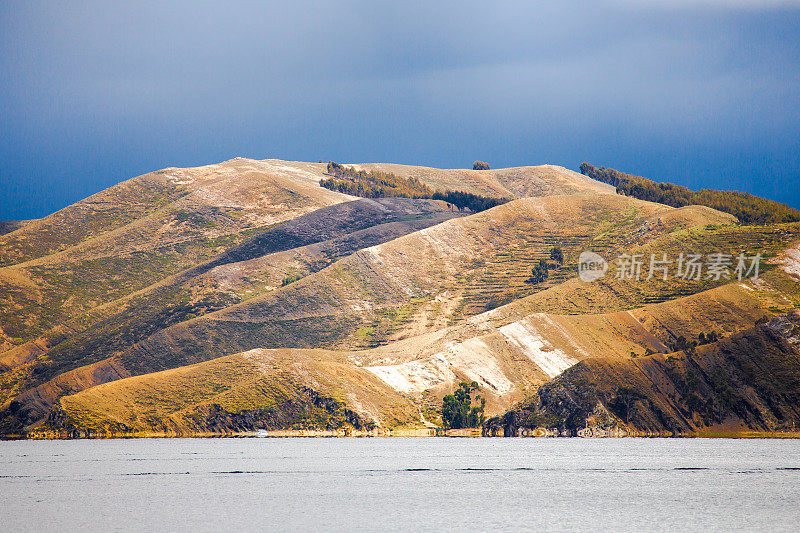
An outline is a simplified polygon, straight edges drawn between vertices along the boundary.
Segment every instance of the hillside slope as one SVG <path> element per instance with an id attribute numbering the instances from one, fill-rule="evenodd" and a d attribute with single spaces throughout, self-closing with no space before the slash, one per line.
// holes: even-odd
<path id="1" fill-rule="evenodd" d="M 60 340 L 49 339 L 49 347 L 42 341 L 29 343 L 1 354 L 0 364 L 7 375 L 13 371 L 15 381 L 3 387 L 6 395 L 35 386 L 49 378 L 82 365 L 91 364 L 128 347 L 154 333 L 169 326 L 277 289 L 293 279 L 319 270 L 354 251 L 430 226 L 460 215 L 440 201 L 397 199 L 358 200 L 327 207 L 299 217 L 268 230 L 225 252 L 213 260 L 199 265 L 136 293 L 92 310 L 91 325 Z"/>
<path id="2" fill-rule="evenodd" d="M 734 217 L 700 205 L 675 208 L 614 194 L 612 188 L 560 167 L 546 166 L 486 171 L 445 170 L 385 164 L 353 165 L 414 177 L 433 187 L 518 199 L 479 213 L 459 212 L 444 202 L 398 198 L 356 199 L 319 187 L 325 164 L 238 160 L 196 169 L 168 169 L 130 181 L 163 184 L 166 199 L 154 207 L 144 199 L 128 220 L 107 222 L 94 233 L 61 237 L 38 249 L 34 220 L 8 235 L 10 264 L 0 269 L 4 350 L 0 351 L 0 434 L 189 434 L 289 428 L 422 428 L 438 420 L 442 397 L 464 380 L 478 383 L 489 416 L 502 413 L 573 371 L 608 361 L 611 366 L 641 361 L 710 332 L 724 340 L 800 305 L 799 223 L 741 227 Z M 677 257 L 679 253 L 763 255 L 759 279 L 721 277 L 626 279 L 613 259 L 624 254 Z M 577 256 L 587 249 L 609 259 L 608 275 L 588 284 L 577 277 Z M 44 224 L 50 228 L 91 209 L 77 204 Z M 532 282 L 531 272 L 545 260 L 549 276 Z M 563 250 L 563 265 L 549 259 L 552 247 Z M 740 427 L 765 432 L 751 418 Z M 100 194 L 113 198 L 125 196 L 114 188 Z"/>
<path id="3" fill-rule="evenodd" d="M 72 324 L 94 308 L 142 289 L 207 260 L 271 226 L 324 207 L 350 200 L 348 196 L 317 187 L 318 176 L 306 168 L 309 164 L 265 162 L 236 159 L 215 165 L 186 169 L 166 169 L 126 181 L 42 219 L 29 222 L 19 229 L 0 237 L 0 322 L 0 350 L 37 338 L 54 327 L 68 324 L 68 329 L 79 330 L 86 324 Z"/>
<path id="4" fill-rule="evenodd" d="M 469 169 L 440 169 L 425 167 L 394 164 L 346 164 L 360 170 L 378 170 L 404 177 L 414 177 L 436 190 L 459 190 L 475 194 L 498 197 L 513 198 L 561 195 L 577 193 L 615 193 L 615 187 L 597 181 L 563 167 L 551 165 L 530 166 L 477 171 Z"/>
<path id="5" fill-rule="evenodd" d="M 760 291 L 749 285 L 731 284 L 694 295 L 625 312 L 600 315 L 563 315 L 533 314 L 511 322 L 495 320 L 493 311 L 473 317 L 465 323 L 394 342 L 378 348 L 354 351 L 258 349 L 182 368 L 194 370 L 176 374 L 171 371 L 146 374 L 146 379 L 112 377 L 112 383 L 62 398 L 58 404 L 59 420 L 72 419 L 71 425 L 53 425 L 52 419 L 43 427 L 50 432 L 72 427 L 90 428 L 94 431 L 169 433 L 188 433 L 194 426 L 210 432 L 217 415 L 233 421 L 271 404 L 268 396 L 253 390 L 253 372 L 243 375 L 218 368 L 218 362 L 236 360 L 254 353 L 275 362 L 266 375 L 258 374 L 260 387 L 285 387 L 299 382 L 353 410 L 362 424 L 382 428 L 421 422 L 420 410 L 428 420 L 436 420 L 437 401 L 461 380 L 478 382 L 490 413 L 499 413 L 532 394 L 570 368 L 588 368 L 592 374 L 601 360 L 610 367 L 648 360 L 647 351 L 669 351 L 667 345 L 680 335 L 695 339 L 698 334 L 714 330 L 724 337 L 749 329 L 767 310 Z M 213 372 L 224 394 L 182 395 L 182 391 L 198 386 L 198 373 Z M 370 374 L 379 381 L 370 394 L 349 384 L 356 374 L 359 381 Z M 310 381 L 307 365 L 335 361 L 337 370 L 323 379 L 320 366 Z M 77 371 L 73 380 L 90 370 L 95 380 L 112 367 L 109 363 Z M 275 428 L 267 419 L 253 418 L 250 429 Z M 214 402 L 219 405 L 208 420 L 195 414 Z M 181 407 L 172 411 L 149 413 L 170 397 L 168 404 Z M 195 413 L 188 423 L 177 411 Z M 355 373 L 343 383 L 343 368 Z M 231 398 L 248 398 L 246 403 L 235 403 Z M 397 404 L 397 395 L 405 399 Z"/>
<path id="6" fill-rule="evenodd" d="M 668 435 L 734 435 L 785 432 L 797 432 L 800 415 L 800 316 L 796 311 L 712 344 L 673 354 L 657 354 L 634 360 L 613 360 L 594 358 L 581 362 L 538 390 L 534 400 L 488 423 L 487 433 L 515 435 L 525 431 L 554 429 L 563 434 L 578 433 L 613 434 L 618 433 Z"/>

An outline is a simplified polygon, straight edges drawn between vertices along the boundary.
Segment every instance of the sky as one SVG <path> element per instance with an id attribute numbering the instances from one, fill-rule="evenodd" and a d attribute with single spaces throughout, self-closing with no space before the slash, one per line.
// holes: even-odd
<path id="1" fill-rule="evenodd" d="M 747 191 L 800 208 L 800 0 L 405 1 L 329 1 L 124 2 L 5 0 L 0 10 L 0 220 L 39 218 L 121 181 L 165 167 L 199 166 L 238 157 L 347 162 L 391 162 L 449 168 L 468 168 L 479 158 L 495 168 L 550 163 L 577 170 L 582 161 L 689 187 Z"/>

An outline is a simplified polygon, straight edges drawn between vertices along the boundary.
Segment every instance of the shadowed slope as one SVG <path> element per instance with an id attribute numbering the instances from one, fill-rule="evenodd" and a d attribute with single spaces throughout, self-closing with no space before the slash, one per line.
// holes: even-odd
<path id="1" fill-rule="evenodd" d="M 796 432 L 800 418 L 800 339 L 800 315 L 794 312 L 715 343 L 692 350 L 668 355 L 658 354 L 635 360 L 616 361 L 600 358 L 583 361 L 540 389 L 535 399 L 489 423 L 489 432 L 503 431 L 507 434 L 517 434 L 520 429 L 532 429 L 538 426 L 551 427 L 574 434 L 580 431 L 611 432 L 621 429 L 631 433 L 656 434 L 714 434 L 735 435 L 778 432 Z"/>

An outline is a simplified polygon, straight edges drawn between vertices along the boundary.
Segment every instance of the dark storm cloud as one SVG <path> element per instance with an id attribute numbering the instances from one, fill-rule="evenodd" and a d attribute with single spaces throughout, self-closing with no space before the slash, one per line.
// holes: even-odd
<path id="1" fill-rule="evenodd" d="M 743 189 L 800 205 L 800 193 L 794 185 L 798 167 L 800 63 L 800 13 L 797 2 L 686 0 L 670 1 L 618 0 L 603 2 L 239 2 L 143 2 L 132 5 L 101 2 L 6 3 L 0 9 L 0 126 L 2 135 L 0 219 L 40 216 L 127 177 L 162 167 L 204 164 L 236 156 L 402 162 L 461 167 L 480 157 L 500 166 L 551 162 L 575 168 L 582 160 L 695 186 Z"/>

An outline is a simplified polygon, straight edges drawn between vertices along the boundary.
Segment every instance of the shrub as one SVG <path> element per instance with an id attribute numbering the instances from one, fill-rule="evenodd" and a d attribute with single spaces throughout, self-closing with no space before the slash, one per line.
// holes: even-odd
<path id="1" fill-rule="evenodd" d="M 481 161 L 475 161 L 473 165 L 473 170 L 490 170 L 490 166 L 488 163 Z"/>
<path id="2" fill-rule="evenodd" d="M 540 259 L 538 263 L 533 267 L 531 277 L 526 280 L 528 283 L 537 284 L 544 282 L 548 276 L 548 272 L 549 268 L 546 259 Z"/>
<path id="3" fill-rule="evenodd" d="M 288 285 L 297 281 L 302 278 L 302 276 L 298 274 L 293 274 L 286 276 L 282 281 L 281 285 L 282 287 Z"/>

